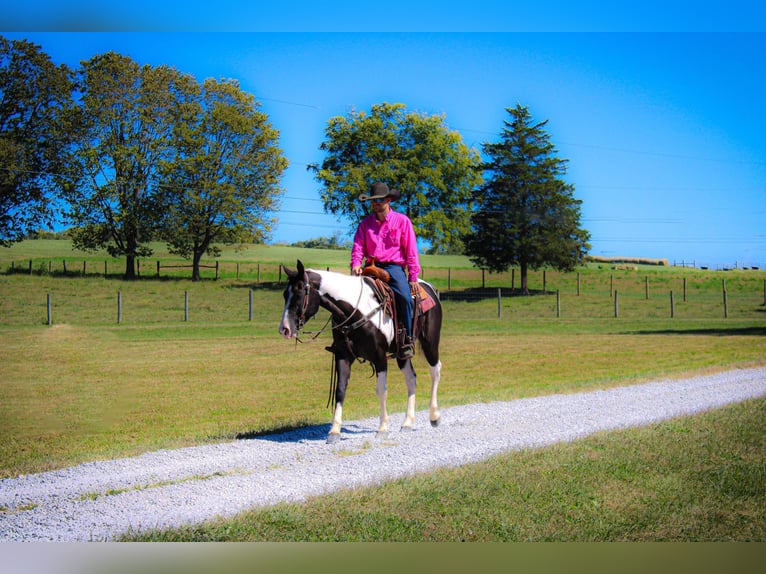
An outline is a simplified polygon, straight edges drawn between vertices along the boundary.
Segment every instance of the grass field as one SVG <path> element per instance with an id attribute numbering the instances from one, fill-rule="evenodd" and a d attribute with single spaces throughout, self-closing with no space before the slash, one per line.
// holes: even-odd
<path id="1" fill-rule="evenodd" d="M 325 407 L 330 375 L 327 333 L 305 346 L 283 341 L 276 331 L 283 304 L 277 266 L 300 258 L 310 266 L 346 270 L 348 253 L 278 247 L 225 252 L 222 279 L 193 283 L 181 277 L 153 278 L 149 274 L 134 282 L 121 281 L 118 260 L 107 263 L 116 273 L 103 275 L 104 256 L 72 253 L 66 241 L 27 242 L 0 251 L 0 271 L 32 267 L 33 273 L 0 274 L 0 478 L 61 467 L 84 461 L 122 456 L 158 449 L 226 440 L 287 427 L 328 423 L 331 414 Z M 577 295 L 577 273 L 536 272 L 529 280 L 535 296 L 503 296 L 499 304 L 494 291 L 511 286 L 512 274 L 482 276 L 465 258 L 424 258 L 425 275 L 444 292 L 467 295 L 444 300 L 442 406 L 591 389 L 766 363 L 765 271 L 720 271 L 640 267 L 637 272 L 593 265 L 579 269 L 580 291 Z M 585 452 L 604 453 L 634 439 L 665 450 L 664 438 L 696 436 L 709 421 L 703 420 L 699 429 L 677 434 L 663 427 L 603 440 L 612 446 L 574 445 L 572 452 L 515 455 L 511 466 L 531 470 L 547 465 L 570 465 Z M 378 415 L 373 382 L 367 365 L 355 366 L 344 415 L 348 419 Z M 763 417 L 763 403 L 757 402 L 727 422 L 746 430 L 763 443 L 763 428 L 752 421 Z M 754 512 L 758 529 L 750 533 L 738 531 L 736 520 L 724 528 L 733 539 L 763 538 L 763 495 L 742 512 Z M 405 409 L 405 392 L 400 373 L 391 372 L 388 403 L 393 413 Z M 632 536 L 596 528 L 593 537 L 662 539 L 655 529 Z M 497 480 L 508 488 L 520 477 L 471 478 L 472 471 L 456 480 Z M 681 530 L 667 538 L 697 539 L 701 530 Z M 739 448 L 729 432 L 721 429 L 722 448 Z M 434 539 L 452 539 L 457 534 L 442 523 Z M 479 539 L 518 539 L 519 532 L 494 536 L 487 530 Z M 604 468 L 588 467 L 595 483 L 604 478 Z M 308 536 L 310 529 L 279 534 L 285 538 Z M 763 470 L 763 448 L 749 463 Z M 66 276 L 55 267 L 65 259 L 72 261 Z M 414 361 L 420 374 L 428 372 L 420 355 Z M 117 293 L 122 302 L 122 323 L 117 323 Z M 675 295 L 674 318 L 670 318 L 669 291 Z M 725 280 L 728 307 L 725 319 L 722 293 Z M 325 322 L 321 316 L 306 327 L 318 328 Z M 614 292 L 619 293 L 619 315 L 615 317 Z M 163 264 L 175 260 L 157 249 Z M 47 298 L 50 294 L 52 322 L 48 325 Z M 82 261 L 94 270 L 82 277 Z M 426 406 L 426 396 L 421 390 L 418 408 Z M 537 530 L 534 538 L 546 539 L 545 530 Z M 724 456 L 709 464 L 712 473 Z M 240 278 L 231 270 L 240 262 Z M 438 478 L 449 485 L 455 477 Z M 293 508 L 274 512 L 301 513 Z M 261 282 L 254 274 L 261 264 Z M 638 490 L 652 490 L 651 482 Z"/>

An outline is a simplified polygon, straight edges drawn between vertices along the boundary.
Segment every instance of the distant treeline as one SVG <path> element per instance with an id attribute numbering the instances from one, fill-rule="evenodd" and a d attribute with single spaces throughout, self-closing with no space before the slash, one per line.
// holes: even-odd
<path id="1" fill-rule="evenodd" d="M 598 263 L 617 264 L 623 263 L 628 264 L 656 265 L 661 266 L 668 266 L 669 264 L 668 259 L 658 259 L 634 257 L 610 257 L 588 256 L 584 260 Z"/>

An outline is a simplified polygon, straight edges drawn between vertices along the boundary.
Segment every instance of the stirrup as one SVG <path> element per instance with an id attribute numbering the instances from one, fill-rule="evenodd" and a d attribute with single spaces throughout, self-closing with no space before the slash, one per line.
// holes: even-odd
<path id="1" fill-rule="evenodd" d="M 401 345 L 397 354 L 397 358 L 404 360 L 412 358 L 415 354 L 414 347 L 414 343 L 411 339 L 408 341 L 406 341 Z"/>

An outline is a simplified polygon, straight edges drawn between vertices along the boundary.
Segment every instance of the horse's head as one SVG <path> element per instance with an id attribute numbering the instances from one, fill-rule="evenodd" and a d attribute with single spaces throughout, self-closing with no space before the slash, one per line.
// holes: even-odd
<path id="1" fill-rule="evenodd" d="M 284 291 L 285 304 L 279 331 L 286 340 L 297 337 L 304 324 L 318 312 L 320 297 L 316 289 L 317 285 L 312 285 L 312 279 L 316 284 L 318 280 L 316 275 L 307 271 L 302 262 L 297 260 L 297 270 L 291 270 L 285 267 L 285 271 L 288 277 L 288 284 Z"/>

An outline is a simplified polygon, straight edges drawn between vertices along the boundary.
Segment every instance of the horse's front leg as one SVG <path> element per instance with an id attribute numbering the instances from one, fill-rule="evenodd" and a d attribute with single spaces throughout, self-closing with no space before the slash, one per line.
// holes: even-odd
<path id="1" fill-rule="evenodd" d="M 400 361 L 400 368 L 403 374 L 407 388 L 407 405 L 405 419 L 401 428 L 402 431 L 412 431 L 414 426 L 415 418 L 416 392 L 416 374 L 413 366 L 411 360 L 407 360 L 403 365 Z"/>
<path id="2" fill-rule="evenodd" d="M 380 421 L 377 436 L 379 438 L 387 436 L 389 429 L 388 425 L 389 421 L 387 410 L 387 370 L 383 370 L 378 372 L 377 376 L 376 393 L 378 397 L 380 405 Z"/>
<path id="3" fill-rule="evenodd" d="M 350 376 L 351 363 L 349 360 L 336 355 L 336 366 L 337 386 L 335 396 L 335 405 L 331 429 L 328 434 L 327 439 L 327 444 L 334 444 L 340 441 L 341 436 L 342 418 L 343 404 Z"/>

